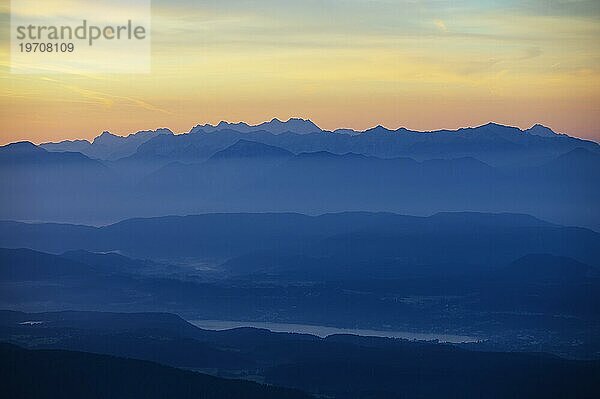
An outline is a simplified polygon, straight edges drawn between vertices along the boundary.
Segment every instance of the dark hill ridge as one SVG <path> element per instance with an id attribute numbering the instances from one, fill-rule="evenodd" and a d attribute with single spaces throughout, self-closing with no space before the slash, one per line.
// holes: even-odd
<path id="1" fill-rule="evenodd" d="M 76 277 L 95 275 L 99 274 L 99 270 L 86 264 L 80 262 L 51 255 L 27 249 L 13 249 L 11 250 L 0 248 L 0 280 L 5 281 L 30 281 Z"/>
<path id="2" fill-rule="evenodd" d="M 202 331 L 175 314 L 154 312 L 150 313 L 125 313 L 81 311 L 69 311 L 34 313 L 30 313 L 15 311 L 0 311 L 0 325 L 5 326 L 25 325 L 26 321 L 35 321 L 49 328 L 59 328 L 83 330 L 122 332 L 131 332 L 147 330 L 157 330 L 175 336 L 193 336 Z"/>
<path id="3" fill-rule="evenodd" d="M 522 214 L 497 214 L 473 212 L 438 212 L 430 217 L 431 222 L 435 223 L 451 225 L 458 225 L 463 223 L 467 223 L 472 226 L 489 226 L 500 227 L 504 226 L 539 227 L 557 227 L 557 225 L 541 220 L 530 215 Z"/>
<path id="4" fill-rule="evenodd" d="M 315 152 L 304 152 L 297 155 L 298 160 L 323 160 L 342 161 L 346 160 L 351 161 L 357 161 L 368 160 L 383 161 L 385 160 L 376 157 L 368 156 L 360 154 L 352 153 L 336 154 L 331 152 L 325 151 L 317 151 Z"/>
<path id="5" fill-rule="evenodd" d="M 288 218 L 298 223 L 286 230 L 276 218 L 249 217 L 242 223 L 220 217 L 201 221 L 202 229 L 192 231 L 184 224 L 186 218 L 173 218 L 173 226 L 140 224 L 141 230 L 126 228 L 115 239 L 131 248 L 134 244 L 125 237 L 147 234 L 138 238 L 143 244 L 140 254 L 169 258 L 165 248 L 193 255 L 178 259 L 178 271 L 146 261 L 78 251 L 56 256 L 31 250 L 7 249 L 0 250 L 0 301 L 3 307 L 41 311 L 71 309 L 138 312 L 159 311 L 180 313 L 189 319 L 264 320 L 333 326 L 466 335 L 490 339 L 490 349 L 544 351 L 577 358 L 595 357 L 598 346 L 595 335 L 599 311 L 598 298 L 600 278 L 582 263 L 564 256 L 581 245 L 591 251 L 578 255 L 598 260 L 594 247 L 584 236 L 549 238 L 545 227 L 524 217 L 517 231 L 507 223 L 490 223 L 493 218 L 481 217 L 468 229 L 455 222 L 428 226 L 413 222 L 419 218 L 358 214 L 344 218 L 329 214 L 317 223 L 306 217 Z M 123 355 L 143 350 L 151 356 L 168 355 L 176 367 L 212 367 L 205 359 L 251 367 L 252 359 L 217 348 L 196 347 L 190 342 L 165 341 L 155 337 L 148 342 L 106 337 L 92 341 L 74 339 L 67 348 L 106 353 L 121 347 Z M 30 322 L 36 326 L 101 330 L 90 317 L 115 322 L 113 327 L 121 332 L 152 328 L 142 323 L 144 312 L 125 316 L 60 313 L 21 315 L 19 321 L 12 312 L 10 322 Z M 211 338 L 176 317 L 157 315 L 162 329 L 188 339 Z M 518 330 L 529 329 L 530 339 L 523 342 L 514 337 Z M 220 265 L 214 258 L 229 254 L 242 254 Z M 245 246 L 249 240 L 270 245 L 257 252 L 257 245 Z M 58 234 L 52 235 L 59 245 L 69 244 Z M 30 332 L 16 335 L 35 343 Z M 448 304 L 457 318 L 448 320 Z M 545 251 L 560 255 L 527 255 Z M 531 241 L 548 242 L 542 249 Z M 86 233 L 77 235 L 85 245 Z"/>
<path id="6" fill-rule="evenodd" d="M 3 394 L 15 399 L 28 398 L 121 398 L 140 399 L 163 398 L 249 399 L 254 398 L 292 399 L 309 398 L 310 396 L 296 391 L 237 380 L 229 380 L 160 365 L 156 363 L 88 353 L 59 350 L 45 350 L 33 351 L 6 344 L 0 344 L 0 377 L 3 382 Z"/>
<path id="7" fill-rule="evenodd" d="M 595 264 L 600 257 L 600 234 L 581 228 L 567 228 L 546 223 L 527 215 L 466 213 L 443 213 L 428 217 L 415 217 L 386 213 L 349 213 L 314 216 L 290 213 L 226 214 L 209 214 L 181 217 L 177 216 L 142 219 L 131 219 L 99 228 L 69 225 L 0 222 L 0 247 L 13 248 L 28 248 L 55 253 L 81 249 L 96 252 L 121 251 L 122 254 L 138 258 L 169 259 L 226 260 L 249 253 L 265 251 L 273 253 L 301 253 L 308 257 L 331 258 L 353 262 L 363 260 L 393 262 L 397 264 L 443 264 L 450 263 L 475 264 L 487 267 L 504 264 L 531 253 L 544 253 L 570 257 L 584 263 Z"/>

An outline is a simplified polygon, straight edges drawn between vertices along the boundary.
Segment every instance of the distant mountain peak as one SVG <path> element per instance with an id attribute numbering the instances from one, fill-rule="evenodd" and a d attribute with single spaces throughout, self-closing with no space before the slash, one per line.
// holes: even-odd
<path id="1" fill-rule="evenodd" d="M 144 131 L 147 132 L 153 132 L 159 135 L 164 134 L 169 135 L 173 135 L 174 133 L 173 131 L 168 128 L 158 128 L 154 131 Z"/>
<path id="2" fill-rule="evenodd" d="M 500 128 L 509 127 L 506 125 L 500 124 L 496 122 L 491 121 L 486 123 L 480 126 L 483 127 L 502 127 Z"/>
<path id="3" fill-rule="evenodd" d="M 94 140 L 92 144 L 111 144 L 128 139 L 134 139 L 140 137 L 146 136 L 169 135 L 174 135 L 173 131 L 167 128 L 158 128 L 155 130 L 143 130 L 132 133 L 126 136 L 122 136 L 116 135 L 108 131 L 104 131 L 98 136 Z"/>
<path id="4" fill-rule="evenodd" d="M 497 140 L 498 139 L 513 142 L 520 139 L 525 136 L 522 130 L 517 127 L 505 125 L 494 122 L 485 123 L 487 124 L 469 128 L 463 128 L 456 131 L 456 133 L 463 134 L 473 137 L 479 137 L 487 139 Z"/>
<path id="5" fill-rule="evenodd" d="M 103 131 L 102 133 L 93 140 L 92 144 L 112 144 L 122 139 L 122 137 L 115 135 L 108 131 Z"/>
<path id="6" fill-rule="evenodd" d="M 256 126 L 257 127 L 268 131 L 274 134 L 278 134 L 288 132 L 300 134 L 305 134 L 321 132 L 323 131 L 309 119 L 295 118 L 290 118 L 284 122 L 277 118 L 273 118 L 270 122 L 265 122 Z"/>
<path id="7" fill-rule="evenodd" d="M 246 128 L 250 127 L 247 123 L 243 122 L 232 123 L 222 120 L 215 126 L 214 127 L 225 129 L 230 129 L 234 127 L 239 127 Z M 206 124 L 202 126 L 206 127 L 213 127 L 212 125 Z"/>
<path id="8" fill-rule="evenodd" d="M 522 132 L 518 127 L 507 125 L 502 124 L 495 122 L 491 121 L 487 123 L 473 128 L 473 129 L 477 130 L 488 131 L 511 131 L 516 133 L 520 133 Z"/>
<path id="9" fill-rule="evenodd" d="M 349 128 L 342 128 L 332 131 L 331 133 L 348 135 L 351 136 L 355 136 L 361 134 L 362 132 Z"/>
<path id="10" fill-rule="evenodd" d="M 271 120 L 254 125 L 250 125 L 244 122 L 233 123 L 225 121 L 221 121 L 216 125 L 207 124 L 195 126 L 189 133 L 203 132 L 206 133 L 211 133 L 223 130 L 231 130 L 243 133 L 248 133 L 260 131 L 265 131 L 274 134 L 280 134 L 288 132 L 298 134 L 306 134 L 323 132 L 318 126 L 308 119 L 296 118 L 290 118 L 284 122 L 277 118 L 272 118 Z"/>
<path id="11" fill-rule="evenodd" d="M 165 135 L 174 135 L 174 132 L 167 128 L 158 128 L 155 130 L 144 130 L 135 132 L 128 135 L 124 137 L 118 136 L 122 139 L 130 139 L 135 140 L 146 141 L 151 138 L 158 136 Z"/>
<path id="12" fill-rule="evenodd" d="M 281 122 L 284 123 L 293 123 L 295 122 L 308 123 L 312 124 L 316 126 L 310 119 L 306 119 L 297 117 L 291 117 L 285 122 Z M 276 117 L 275 120 L 278 120 Z"/>
<path id="13" fill-rule="evenodd" d="M 533 135 L 544 137 L 553 137 L 558 135 L 558 134 L 548 127 L 545 126 L 541 124 L 536 124 L 523 132 Z"/>
<path id="14" fill-rule="evenodd" d="M 393 130 L 386 128 L 380 124 L 372 128 L 365 130 L 364 133 L 389 133 L 393 132 Z"/>
<path id="15" fill-rule="evenodd" d="M 79 152 L 91 158 L 97 159 L 114 160 L 126 157 L 135 153 L 139 146 L 156 137 L 161 136 L 173 136 L 174 134 L 169 128 L 158 128 L 155 130 L 144 130 L 135 132 L 125 136 L 116 135 L 108 131 L 104 131 L 94 139 L 91 143 L 85 140 L 63 141 L 56 143 L 45 143 L 40 146 L 51 152 Z"/>

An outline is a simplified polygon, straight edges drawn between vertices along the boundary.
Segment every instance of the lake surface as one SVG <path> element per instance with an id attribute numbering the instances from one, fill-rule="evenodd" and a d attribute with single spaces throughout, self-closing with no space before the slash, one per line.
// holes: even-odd
<path id="1" fill-rule="evenodd" d="M 243 327 L 248 327 L 265 329 L 276 332 L 298 333 L 315 335 L 323 338 L 335 334 L 349 334 L 363 336 L 370 336 L 392 338 L 399 338 L 411 340 L 423 340 L 427 341 L 436 340 L 447 343 L 471 343 L 480 341 L 478 337 L 447 334 L 425 333 L 420 333 L 401 331 L 394 331 L 363 329 L 358 329 L 340 328 L 324 326 L 299 324 L 262 322 L 229 321 L 217 320 L 193 320 L 189 322 L 200 328 L 210 330 L 224 330 Z"/>

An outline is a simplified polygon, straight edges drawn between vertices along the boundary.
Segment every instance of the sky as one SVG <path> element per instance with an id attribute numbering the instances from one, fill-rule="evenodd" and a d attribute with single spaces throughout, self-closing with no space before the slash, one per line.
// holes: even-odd
<path id="1" fill-rule="evenodd" d="M 166 126 L 176 132 L 188 132 L 194 125 L 221 121 L 257 123 L 276 117 L 283 120 L 293 117 L 309 118 L 324 129 L 347 128 L 364 129 L 380 124 L 390 128 L 406 127 L 417 131 L 480 125 L 491 121 L 526 128 L 539 122 L 561 133 L 600 141 L 600 1 L 558 0 L 458 0 L 452 1 L 430 0 L 230 0 L 224 1 L 152 0 L 152 37 L 151 72 L 122 74 L 96 73 L 77 74 L 57 73 L 26 75 L 10 73 L 10 0 L 0 0 L 0 144 L 27 139 L 36 143 L 78 138 L 91 139 L 106 130 L 119 135 Z"/>

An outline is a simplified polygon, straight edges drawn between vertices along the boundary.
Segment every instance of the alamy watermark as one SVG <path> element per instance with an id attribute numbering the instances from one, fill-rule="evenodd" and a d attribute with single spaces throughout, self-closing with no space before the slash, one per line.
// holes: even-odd
<path id="1" fill-rule="evenodd" d="M 151 13 L 150 0 L 36 0 L 11 0 L 11 73 L 91 73 L 95 72 L 118 73 L 149 73 L 151 64 Z"/>

